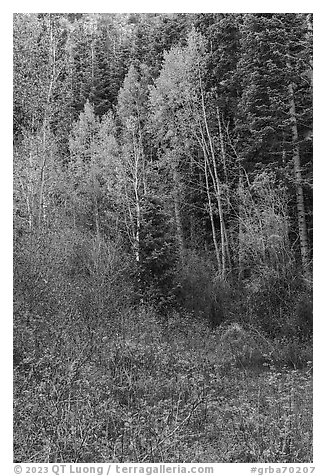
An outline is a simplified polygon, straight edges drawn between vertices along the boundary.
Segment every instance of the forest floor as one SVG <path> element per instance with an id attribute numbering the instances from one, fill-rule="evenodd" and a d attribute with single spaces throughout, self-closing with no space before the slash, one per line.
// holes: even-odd
<path id="1" fill-rule="evenodd" d="M 253 329 L 246 329 L 235 323 L 224 326 L 213 331 L 205 323 L 176 314 L 162 321 L 151 308 L 128 312 L 108 328 L 99 327 L 88 334 L 72 316 L 44 325 L 36 322 L 16 328 L 16 339 L 25 341 L 19 364 L 14 367 L 14 462 L 142 462 L 146 463 L 165 462 L 223 463 L 228 462 L 312 462 L 312 343 L 300 343 L 286 339 L 268 339 Z M 32 343 L 36 334 L 40 343 L 31 353 Z"/>

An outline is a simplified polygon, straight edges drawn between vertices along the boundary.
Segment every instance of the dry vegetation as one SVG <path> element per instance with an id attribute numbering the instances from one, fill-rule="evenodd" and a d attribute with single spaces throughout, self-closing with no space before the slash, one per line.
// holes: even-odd
<path id="1" fill-rule="evenodd" d="M 15 462 L 288 462 L 312 462 L 312 389 L 311 346 L 307 344 L 267 339 L 256 331 L 244 328 L 235 323 L 223 326 L 212 332 L 205 323 L 196 320 L 193 316 L 183 317 L 177 314 L 163 320 L 150 308 L 144 307 L 121 315 L 107 327 L 83 333 L 73 315 L 61 315 L 60 322 L 39 326 L 37 319 L 29 320 L 30 328 L 16 333 L 16 338 L 24 341 L 25 347 L 17 360 L 14 373 L 15 387 Z M 39 332 L 38 347 L 33 340 L 37 328 Z"/>

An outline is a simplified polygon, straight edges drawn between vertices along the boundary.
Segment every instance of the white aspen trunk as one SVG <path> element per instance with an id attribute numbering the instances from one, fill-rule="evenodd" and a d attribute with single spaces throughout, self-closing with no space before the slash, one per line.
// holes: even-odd
<path id="1" fill-rule="evenodd" d="M 224 138 L 221 121 L 220 112 L 219 106 L 217 104 L 217 116 L 218 122 L 219 138 L 221 150 L 222 159 L 223 163 L 224 175 L 226 183 L 228 183 L 228 177 L 226 163 L 226 154 L 225 149 Z"/>
<path id="2" fill-rule="evenodd" d="M 226 258 L 228 264 L 231 269 L 231 256 L 230 252 L 229 239 L 227 231 L 225 224 L 224 225 L 223 229 L 224 231 L 224 240 L 225 244 Z"/>
<path id="3" fill-rule="evenodd" d="M 177 164 L 173 164 L 173 184 L 174 182 L 173 196 L 175 219 L 177 238 L 181 260 L 183 260 L 185 250 L 184 237 L 181 216 L 181 212 L 179 192 L 180 182 L 179 175 L 177 169 Z"/>
<path id="4" fill-rule="evenodd" d="M 95 183 L 95 178 L 92 172 L 93 197 L 94 209 L 95 226 L 96 230 L 97 252 L 96 250 L 96 268 L 98 268 L 98 260 L 100 249 L 100 222 L 98 206 L 98 202 L 96 194 Z"/>
<path id="5" fill-rule="evenodd" d="M 133 183 L 135 202 L 136 219 L 135 236 L 135 244 L 134 242 L 135 250 L 135 257 L 137 262 L 141 261 L 140 260 L 140 237 L 141 215 L 141 211 L 139 193 L 139 169 L 140 151 L 138 150 L 134 135 L 134 132 L 133 135 L 134 159 Z"/>
<path id="6" fill-rule="evenodd" d="M 141 175 L 143 191 L 143 195 L 146 196 L 147 194 L 147 182 L 146 165 L 146 161 L 143 152 L 143 136 L 141 127 L 140 122 L 140 117 L 141 117 L 138 100 L 136 100 L 137 115 L 138 125 L 139 147 L 139 151 L 141 160 Z"/>
<path id="7" fill-rule="evenodd" d="M 91 80 L 92 88 L 94 88 L 94 84 L 95 70 L 94 66 L 95 60 L 94 47 L 93 40 L 93 36 L 92 34 L 91 47 Z"/>
<path id="8" fill-rule="evenodd" d="M 206 191 L 208 199 L 208 208 L 211 224 L 212 234 L 215 251 L 218 268 L 220 274 L 222 268 L 219 249 L 217 241 L 216 233 L 213 216 L 212 202 L 210 190 L 209 185 L 209 176 L 211 177 L 216 195 L 216 186 L 213 173 L 212 174 L 211 168 L 209 162 L 209 154 L 204 134 L 200 125 L 201 140 L 196 133 L 195 136 L 203 152 L 204 158 L 204 171 L 205 177 Z"/>
<path id="9" fill-rule="evenodd" d="M 208 169 L 207 165 L 208 158 L 206 154 L 204 154 L 205 166 L 204 170 L 205 172 L 205 176 L 206 190 L 208 201 L 209 213 L 211 224 L 212 234 L 215 251 L 216 258 L 219 272 L 222 270 L 219 249 L 217 241 L 215 228 L 214 221 L 212 206 L 212 202 L 209 187 L 208 173 Z"/>
<path id="10" fill-rule="evenodd" d="M 95 216 L 96 234 L 99 239 L 100 236 L 100 222 L 99 217 L 98 204 L 97 199 L 94 192 L 94 200 Z"/>
<path id="11" fill-rule="evenodd" d="M 241 168 L 239 166 L 239 171 L 238 194 L 239 199 L 238 216 L 239 221 L 238 228 L 238 265 L 238 280 L 241 281 L 243 274 L 243 263 L 244 259 L 243 244 L 244 240 L 243 223 L 242 224 L 243 218 L 243 204 L 242 202 L 244 194 L 242 174 Z"/>
<path id="12" fill-rule="evenodd" d="M 39 194 L 38 215 L 38 228 L 40 231 L 42 220 L 42 215 L 44 214 L 43 205 L 43 201 L 45 178 L 45 173 L 47 161 L 46 142 L 46 135 L 48 124 L 49 109 L 51 100 L 52 92 L 54 84 L 56 77 L 56 49 L 53 34 L 51 20 L 51 14 L 49 17 L 49 23 L 48 25 L 50 37 L 49 56 L 50 65 L 52 62 L 52 67 L 51 76 L 48 89 L 43 122 L 42 143 L 42 157 L 43 155 L 40 177 L 40 190 Z"/>
<path id="13" fill-rule="evenodd" d="M 312 41 L 313 35 L 313 29 L 312 18 L 312 14 L 307 14 L 306 18 L 307 28 L 307 41 Z M 313 88 L 313 60 L 312 55 L 309 59 L 309 64 L 310 68 L 308 72 L 309 79 L 310 81 L 310 87 L 312 92 Z"/>
<path id="14" fill-rule="evenodd" d="M 309 250 L 306 220 L 303 189 L 299 147 L 298 140 L 298 134 L 295 105 L 293 84 L 291 82 L 288 87 L 289 95 L 289 108 L 291 124 L 293 151 L 293 162 L 295 183 L 298 224 L 300 242 L 301 258 L 304 274 L 308 274 L 309 262 Z"/>
<path id="15" fill-rule="evenodd" d="M 47 122 L 45 118 L 43 126 L 42 145 L 42 153 L 43 157 L 42 162 L 40 177 L 40 189 L 39 193 L 38 214 L 38 228 L 40 231 L 42 221 L 43 201 L 44 186 L 45 178 L 46 158 L 47 160 L 46 151 L 46 124 Z"/>
<path id="16" fill-rule="evenodd" d="M 223 208 L 221 198 L 221 190 L 220 183 L 217 172 L 217 167 L 214 149 L 211 136 L 208 125 L 204 100 L 203 89 L 202 90 L 201 77 L 200 79 L 201 100 L 205 129 L 207 134 L 210 150 L 212 160 L 215 179 L 216 193 L 216 197 L 218 206 L 220 225 L 221 242 L 222 262 L 222 275 L 224 278 L 226 271 L 226 248 L 227 242 L 225 239 L 227 235 L 223 215 Z"/>
<path id="17" fill-rule="evenodd" d="M 26 191 L 22 180 L 19 178 L 20 183 L 22 192 L 25 198 L 27 208 L 28 216 L 28 221 L 30 233 L 32 232 L 33 226 L 33 221 L 32 210 L 29 193 L 28 186 L 27 184 L 26 189 Z"/>

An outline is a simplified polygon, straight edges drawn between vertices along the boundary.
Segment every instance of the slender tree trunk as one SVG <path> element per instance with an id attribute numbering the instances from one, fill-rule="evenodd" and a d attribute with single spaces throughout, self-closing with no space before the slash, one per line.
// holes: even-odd
<path id="1" fill-rule="evenodd" d="M 243 226 L 243 203 L 242 203 L 244 195 L 243 182 L 241 167 L 239 167 L 239 171 L 238 194 L 239 199 L 238 214 L 238 218 L 239 222 L 238 227 L 238 280 L 241 281 L 243 274 L 244 251 L 243 250 L 244 237 Z"/>
<path id="2" fill-rule="evenodd" d="M 100 224 L 98 206 L 97 198 L 94 190 L 93 194 L 94 208 L 94 213 L 96 232 L 96 238 L 94 250 L 94 262 L 97 275 L 98 277 L 99 265 L 99 260 L 101 248 L 100 229 Z M 97 293 L 97 297 L 99 298 L 99 293 Z"/>
<path id="3" fill-rule="evenodd" d="M 42 214 L 44 213 L 43 206 L 44 205 L 43 200 L 45 180 L 45 174 L 47 162 L 47 154 L 46 147 L 47 139 L 46 135 L 48 126 L 48 122 L 50 113 L 50 106 L 52 94 L 53 89 L 56 78 L 56 48 L 54 40 L 51 19 L 51 13 L 49 16 L 49 23 L 48 25 L 50 38 L 49 39 L 50 43 L 49 48 L 49 62 L 52 67 L 51 76 L 48 89 L 46 102 L 45 107 L 43 124 L 42 131 L 42 163 L 40 177 L 40 190 L 39 194 L 38 215 L 38 228 L 40 231 L 42 220 Z"/>
<path id="4" fill-rule="evenodd" d="M 30 233 L 32 233 L 33 227 L 33 219 L 31 202 L 30 197 L 32 197 L 32 194 L 29 193 L 29 188 L 27 183 L 26 190 L 26 191 L 22 180 L 19 178 L 20 183 L 22 192 L 25 198 L 27 209 L 28 215 L 28 219 L 29 229 Z"/>
<path id="5" fill-rule="evenodd" d="M 147 196 L 147 167 L 146 169 L 147 161 L 144 153 L 144 149 L 143 145 L 144 145 L 142 129 L 141 124 L 141 115 L 140 111 L 139 102 L 137 98 L 136 99 L 137 118 L 138 124 L 138 147 L 141 164 L 141 176 L 142 188 L 143 188 L 142 192 L 143 196 Z"/>
<path id="6" fill-rule="evenodd" d="M 95 56 L 94 49 L 93 36 L 92 34 L 91 45 L 91 76 L 92 92 L 94 92 L 94 88 L 95 72 Z"/>
<path id="7" fill-rule="evenodd" d="M 205 176 L 206 190 L 208 201 L 208 208 L 211 224 L 212 234 L 215 251 L 216 258 L 219 272 L 221 272 L 222 269 L 220 255 L 216 234 L 214 221 L 212 203 L 211 196 L 209 187 L 208 172 L 208 158 L 205 152 L 204 154 L 205 166 L 204 170 L 205 172 Z"/>
<path id="8" fill-rule="evenodd" d="M 175 219 L 177 239 L 181 260 L 182 262 L 184 255 L 185 251 L 185 247 L 183 229 L 181 215 L 180 197 L 179 193 L 180 185 L 180 179 L 179 174 L 177 168 L 177 164 L 173 164 L 173 181 L 174 185 L 173 190 L 173 197 L 174 207 Z"/>
<path id="9" fill-rule="evenodd" d="M 221 242 L 222 264 L 222 276 L 224 277 L 226 272 L 226 268 L 227 254 L 226 247 L 228 243 L 226 237 L 227 239 L 227 233 L 225 227 L 224 219 L 223 214 L 223 209 L 221 197 L 221 191 L 220 182 L 218 177 L 216 159 L 213 145 L 211 135 L 209 130 L 204 99 L 203 91 L 201 82 L 200 78 L 201 101 L 204 121 L 206 133 L 208 138 L 209 145 L 213 166 L 215 182 L 216 190 L 216 197 L 218 206 L 220 225 Z"/>
<path id="10" fill-rule="evenodd" d="M 226 154 L 225 149 L 224 138 L 223 133 L 219 107 L 217 104 L 217 117 L 218 121 L 219 137 L 220 144 L 223 163 L 224 174 L 225 182 L 228 183 L 228 177 L 226 163 Z"/>
<path id="11" fill-rule="evenodd" d="M 201 135 L 201 139 L 195 132 L 195 136 L 202 150 L 204 158 L 204 170 L 206 190 L 208 201 L 208 210 L 210 218 L 211 223 L 212 235 L 215 252 L 219 273 L 220 273 L 222 268 L 219 249 L 217 241 L 216 232 L 214 222 L 214 215 L 213 211 L 211 194 L 209 184 L 209 175 L 211 178 L 213 183 L 215 194 L 217 195 L 215 182 L 213 173 L 212 173 L 209 161 L 209 152 L 201 125 L 199 123 L 199 128 Z"/>
<path id="12" fill-rule="evenodd" d="M 135 253 L 136 261 L 139 262 L 140 260 L 140 238 L 141 216 L 141 211 L 139 193 L 140 180 L 139 179 L 139 167 L 140 155 L 135 138 L 133 133 L 134 160 L 134 170 L 133 177 L 134 181 L 133 185 L 134 189 L 135 205 L 136 216 L 135 239 Z"/>
<path id="13" fill-rule="evenodd" d="M 96 235 L 98 243 L 99 243 L 100 239 L 100 222 L 98 206 L 98 202 L 96 194 L 95 179 L 95 178 L 92 172 L 93 197 L 94 209 L 95 227 L 96 231 Z"/>
<path id="14" fill-rule="evenodd" d="M 39 194 L 38 215 L 38 228 L 40 231 L 42 221 L 43 203 L 44 186 L 45 180 L 45 173 L 47 157 L 46 148 L 46 125 L 47 121 L 45 117 L 43 126 L 42 143 L 42 161 L 40 177 L 40 189 Z"/>
<path id="15" fill-rule="evenodd" d="M 98 205 L 97 198 L 98 197 L 94 196 L 94 201 L 95 215 L 96 233 L 97 238 L 99 239 L 100 235 L 100 223 L 99 216 Z"/>
<path id="16" fill-rule="evenodd" d="M 296 115 L 293 84 L 291 82 L 288 87 L 289 95 L 289 108 L 291 124 L 293 151 L 293 162 L 295 183 L 298 224 L 300 242 L 301 258 L 303 270 L 305 274 L 308 273 L 309 263 L 309 250 L 307 230 L 303 188 L 302 183 L 302 178 L 299 147 L 298 140 L 298 133 Z"/>
<path id="17" fill-rule="evenodd" d="M 312 43 L 313 33 L 312 14 L 310 13 L 311 14 L 307 14 L 306 18 L 307 30 L 307 41 Z M 313 59 L 312 55 L 313 54 L 309 55 L 309 71 L 307 72 L 309 77 L 310 83 L 311 93 L 313 90 Z"/>

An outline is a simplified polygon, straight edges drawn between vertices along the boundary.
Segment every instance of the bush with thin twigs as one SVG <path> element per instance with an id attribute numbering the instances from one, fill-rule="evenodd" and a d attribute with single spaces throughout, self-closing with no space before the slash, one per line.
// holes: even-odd
<path id="1" fill-rule="evenodd" d="M 312 460 L 311 370 L 309 362 L 301 362 L 301 366 L 295 370 L 287 366 L 288 358 L 285 342 L 270 339 L 254 329 L 245 329 L 238 324 L 227 325 L 212 332 L 200 318 L 197 323 L 193 316 L 175 314 L 163 319 L 151 308 L 127 309 L 105 333 L 103 329 L 90 333 L 82 331 L 75 316 L 61 316 L 61 325 L 48 323 L 47 333 L 38 334 L 38 348 L 25 330 L 26 349 L 14 369 L 15 391 L 14 399 L 15 417 L 15 462 L 163 462 L 307 462 Z"/>

